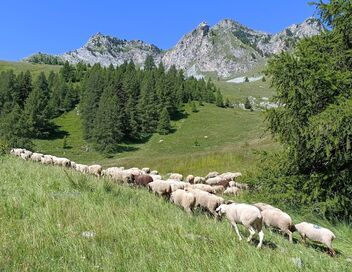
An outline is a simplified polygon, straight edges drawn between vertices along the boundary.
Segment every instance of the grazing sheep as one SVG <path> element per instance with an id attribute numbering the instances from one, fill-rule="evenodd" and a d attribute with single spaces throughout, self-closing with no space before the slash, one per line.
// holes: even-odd
<path id="1" fill-rule="evenodd" d="M 216 212 L 217 207 L 224 203 L 224 199 L 220 197 L 198 189 L 185 188 L 187 189 L 185 190 L 190 192 L 195 196 L 196 200 L 195 207 L 199 207 L 203 208 L 207 210 L 213 215 L 218 218 L 218 216 Z"/>
<path id="2" fill-rule="evenodd" d="M 235 182 L 235 186 L 238 188 L 239 188 L 243 190 L 248 190 L 249 188 L 248 184 Z"/>
<path id="3" fill-rule="evenodd" d="M 239 188 L 235 187 L 231 187 L 227 188 L 224 192 L 224 194 L 229 195 L 231 195 L 238 196 L 241 190 Z"/>
<path id="4" fill-rule="evenodd" d="M 159 172 L 156 170 L 154 170 L 149 173 L 152 175 L 159 175 Z"/>
<path id="5" fill-rule="evenodd" d="M 171 173 L 169 179 L 181 181 L 183 180 L 183 175 L 176 173 Z"/>
<path id="6" fill-rule="evenodd" d="M 320 227 L 320 226 L 305 222 L 301 223 L 297 224 L 296 223 L 295 228 L 301 236 L 305 244 L 307 238 L 315 242 L 321 243 L 327 246 L 330 254 L 335 257 L 336 253 L 332 246 L 332 242 L 336 237 L 333 232 L 326 228 Z"/>
<path id="7" fill-rule="evenodd" d="M 146 168 L 142 168 L 142 172 L 146 173 L 144 174 L 149 174 L 151 172 L 150 168 L 144 167 Z"/>
<path id="8" fill-rule="evenodd" d="M 179 189 L 184 189 L 190 186 L 191 186 L 191 184 L 184 182 L 176 180 L 169 179 L 165 181 L 168 182 L 170 184 L 172 191 L 173 192 Z"/>
<path id="9" fill-rule="evenodd" d="M 113 174 L 114 176 L 114 174 L 119 172 L 124 171 L 124 167 L 111 167 L 109 168 L 108 168 L 102 171 L 102 176 L 112 177 Z"/>
<path id="10" fill-rule="evenodd" d="M 289 240 L 292 244 L 293 241 L 292 238 L 292 234 L 295 230 L 291 217 L 286 213 L 282 211 L 279 209 L 267 204 L 261 203 L 257 203 L 253 205 L 255 206 L 261 210 L 261 212 L 265 226 L 270 227 L 278 228 L 289 236 Z"/>
<path id="11" fill-rule="evenodd" d="M 194 179 L 194 182 L 192 183 L 197 184 L 203 184 L 205 182 L 205 178 L 203 177 L 196 176 Z"/>
<path id="12" fill-rule="evenodd" d="M 241 242 L 242 238 L 237 226 L 237 224 L 241 224 L 247 228 L 250 234 L 247 240 L 249 242 L 251 241 L 255 233 L 257 232 L 259 236 L 259 243 L 257 248 L 261 248 L 263 242 L 264 234 L 262 230 L 263 221 L 262 220 L 262 216 L 260 210 L 256 207 L 252 205 L 241 203 L 234 203 L 230 204 L 223 204 L 219 206 L 216 211 L 221 217 L 224 213 L 228 219 L 235 230 Z"/>
<path id="13" fill-rule="evenodd" d="M 214 190 L 212 186 L 205 184 L 195 184 L 191 185 L 191 188 L 196 189 L 197 189 L 210 193 L 212 193 L 213 195 L 214 191 Z"/>
<path id="14" fill-rule="evenodd" d="M 81 164 L 76 164 L 76 171 L 83 173 L 89 173 L 89 167 L 87 165 Z"/>
<path id="15" fill-rule="evenodd" d="M 40 153 L 33 153 L 31 157 L 31 160 L 35 162 L 41 162 L 41 160 L 44 155 Z"/>
<path id="16" fill-rule="evenodd" d="M 167 198 L 169 198 L 172 192 L 171 187 L 171 185 L 167 182 L 162 180 L 159 180 L 155 181 L 148 183 L 147 188 L 148 186 L 149 190 L 160 196 Z"/>
<path id="17" fill-rule="evenodd" d="M 170 201 L 179 206 L 183 207 L 184 210 L 190 214 L 191 214 L 195 205 L 196 201 L 196 199 L 193 193 L 189 192 L 184 190 L 178 189 L 171 194 Z"/>
<path id="18" fill-rule="evenodd" d="M 142 175 L 136 176 L 132 175 L 132 179 L 134 184 L 138 186 L 142 186 L 146 187 L 150 182 L 153 182 L 153 178 L 149 175 Z"/>
<path id="19" fill-rule="evenodd" d="M 205 181 L 206 184 L 211 185 L 219 185 L 217 184 L 223 180 L 220 176 L 215 176 L 217 177 L 209 178 Z"/>
<path id="20" fill-rule="evenodd" d="M 219 173 L 217 172 L 209 172 L 205 178 L 207 179 L 212 178 L 213 178 L 219 175 Z"/>
<path id="21" fill-rule="evenodd" d="M 43 157 L 41 159 L 41 163 L 46 165 L 50 165 L 53 164 L 53 157 L 50 155 L 43 155 Z"/>
<path id="22" fill-rule="evenodd" d="M 103 169 L 101 165 L 99 165 L 95 164 L 97 165 L 92 165 L 88 166 L 88 173 L 92 175 L 94 175 L 98 177 L 102 176 L 101 175 L 101 173 Z"/>
<path id="23" fill-rule="evenodd" d="M 123 170 L 121 171 L 111 171 L 109 172 L 109 176 L 113 181 L 122 182 L 126 184 L 132 184 L 135 176 L 135 178 L 140 175 L 135 175 L 134 176 L 133 171 L 127 170 Z"/>
<path id="24" fill-rule="evenodd" d="M 71 162 L 71 166 L 69 166 L 73 169 L 76 169 L 76 162 L 72 161 Z"/>
<path id="25" fill-rule="evenodd" d="M 196 178 L 192 175 L 188 175 L 186 178 L 186 182 L 193 184 L 194 182 L 194 178 Z"/>
<path id="26" fill-rule="evenodd" d="M 223 185 L 215 185 L 213 186 L 212 186 L 214 193 L 217 194 L 224 192 L 225 188 Z"/>
<path id="27" fill-rule="evenodd" d="M 27 149 L 17 148 L 13 148 L 12 150 L 11 148 L 10 154 L 20 157 L 21 153 L 25 152 L 26 150 Z"/>
<path id="28" fill-rule="evenodd" d="M 33 153 L 30 151 L 26 150 L 24 151 L 20 154 L 20 157 L 25 160 L 29 160 L 31 157 Z"/>
<path id="29" fill-rule="evenodd" d="M 124 171 L 128 172 L 135 176 L 137 176 L 143 174 L 141 170 L 139 168 L 133 167 L 135 168 L 131 168 L 124 170 Z"/>
<path id="30" fill-rule="evenodd" d="M 234 181 L 236 178 L 241 176 L 241 173 L 237 172 L 233 173 L 231 172 L 228 172 L 221 174 L 220 177 L 225 180 L 230 181 Z"/>
<path id="31" fill-rule="evenodd" d="M 54 165 L 56 165 L 66 167 L 70 167 L 71 163 L 69 159 L 65 158 L 62 158 L 56 157 L 53 159 Z"/>
<path id="32" fill-rule="evenodd" d="M 154 181 L 158 180 L 162 180 L 162 177 L 160 175 L 150 174 L 150 175 L 153 179 Z"/>

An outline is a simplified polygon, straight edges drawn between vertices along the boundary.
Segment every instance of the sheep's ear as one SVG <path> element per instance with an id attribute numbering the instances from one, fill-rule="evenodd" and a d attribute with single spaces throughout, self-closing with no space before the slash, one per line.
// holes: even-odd
<path id="1" fill-rule="evenodd" d="M 226 203 L 227 205 L 235 203 L 234 201 L 230 200 L 226 201 Z"/>

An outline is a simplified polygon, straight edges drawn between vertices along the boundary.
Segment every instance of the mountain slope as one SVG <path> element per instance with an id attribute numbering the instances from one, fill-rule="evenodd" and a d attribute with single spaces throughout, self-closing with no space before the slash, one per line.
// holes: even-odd
<path id="1" fill-rule="evenodd" d="M 83 62 L 92 64 L 97 63 L 107 66 L 111 64 L 115 65 L 119 65 L 126 61 L 132 60 L 138 65 L 142 66 L 147 56 L 150 55 L 154 57 L 156 63 L 162 61 L 167 68 L 174 64 L 178 69 L 184 69 L 188 76 L 197 76 L 202 73 L 214 73 L 222 77 L 227 77 L 237 74 L 246 72 L 261 63 L 269 56 L 284 51 L 291 50 L 296 43 L 303 38 L 319 34 L 324 28 L 320 21 L 314 18 L 309 18 L 302 23 L 293 25 L 274 35 L 267 33 L 253 30 L 239 23 L 229 19 L 223 20 L 211 27 L 207 24 L 203 22 L 195 29 L 182 37 L 180 41 L 170 50 L 163 51 L 154 45 L 138 40 L 127 41 L 98 33 L 92 36 L 83 47 L 59 56 L 62 60 L 66 60 L 72 63 Z M 26 61 L 30 61 L 34 58 L 29 57 Z"/>

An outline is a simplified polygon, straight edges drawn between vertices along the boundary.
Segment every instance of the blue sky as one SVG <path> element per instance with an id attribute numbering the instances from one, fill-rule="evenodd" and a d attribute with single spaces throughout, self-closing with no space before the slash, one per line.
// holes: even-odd
<path id="1" fill-rule="evenodd" d="M 49 53 L 58 54 L 81 47 L 90 36 L 98 32 L 127 39 L 138 39 L 153 43 L 164 50 L 171 47 L 186 33 L 194 29 L 200 22 L 205 21 L 212 25 L 225 18 L 233 19 L 254 29 L 274 33 L 279 31 L 291 24 L 300 22 L 314 14 L 315 9 L 307 4 L 308 0 L 176 0 L 172 1 L 150 0 L 143 1 L 131 0 L 120 1 L 114 0 L 2 0 L 0 8 L 0 60 L 17 60 L 39 51 Z"/>

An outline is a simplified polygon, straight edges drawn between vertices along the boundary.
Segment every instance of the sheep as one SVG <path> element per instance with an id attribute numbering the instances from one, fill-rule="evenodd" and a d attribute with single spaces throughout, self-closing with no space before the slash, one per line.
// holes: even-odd
<path id="1" fill-rule="evenodd" d="M 217 177 L 208 178 L 205 182 L 206 184 L 211 185 L 219 185 L 217 184 L 223 180 L 220 176 L 215 176 Z"/>
<path id="2" fill-rule="evenodd" d="M 142 168 L 142 172 L 146 173 L 144 174 L 149 174 L 151 172 L 150 168 L 144 167 L 146 168 Z"/>
<path id="3" fill-rule="evenodd" d="M 89 174 L 94 175 L 98 177 L 100 177 L 102 170 L 103 170 L 101 165 L 99 165 L 95 164 L 97 165 L 92 165 L 88 166 L 88 172 Z"/>
<path id="4" fill-rule="evenodd" d="M 165 181 L 168 182 L 170 184 L 172 192 L 173 192 L 179 189 L 184 189 L 190 186 L 191 184 L 184 182 L 176 180 L 169 179 Z"/>
<path id="5" fill-rule="evenodd" d="M 171 179 L 181 181 L 183 180 L 183 175 L 176 173 L 171 173 L 169 177 L 169 179 Z"/>
<path id="6" fill-rule="evenodd" d="M 25 152 L 27 150 L 20 148 L 12 148 L 10 152 L 10 154 L 20 157 L 21 153 Z"/>
<path id="7" fill-rule="evenodd" d="M 196 184 L 203 184 L 205 182 L 205 178 L 203 177 L 196 176 L 194 179 L 193 183 Z"/>
<path id="8" fill-rule="evenodd" d="M 162 180 L 156 180 L 158 181 L 149 182 L 147 186 L 149 190 L 160 196 L 162 196 L 166 198 L 169 198 L 171 193 L 172 193 L 171 189 L 171 185 L 167 182 Z"/>
<path id="9" fill-rule="evenodd" d="M 20 154 L 20 157 L 25 160 L 29 160 L 31 157 L 33 153 L 30 151 L 26 150 L 24 151 Z"/>
<path id="10" fill-rule="evenodd" d="M 248 184 L 243 183 L 235 182 L 235 186 L 238 188 L 239 188 L 243 190 L 248 190 L 249 188 Z"/>
<path id="11" fill-rule="evenodd" d="M 35 162 L 41 162 L 41 160 L 44 155 L 40 153 L 33 153 L 31 157 L 31 160 Z"/>
<path id="12" fill-rule="evenodd" d="M 227 188 L 224 192 L 224 194 L 229 195 L 231 195 L 238 196 L 241 190 L 239 188 L 235 187 L 231 187 Z"/>
<path id="13" fill-rule="evenodd" d="M 102 170 L 102 176 L 112 177 L 110 176 L 114 175 L 114 173 L 120 172 L 124 170 L 124 167 L 112 167 Z"/>
<path id="14" fill-rule="evenodd" d="M 159 175 L 159 172 L 156 170 L 154 170 L 149 173 L 152 175 Z"/>
<path id="15" fill-rule="evenodd" d="M 221 178 L 229 181 L 233 181 L 238 177 L 242 176 L 242 174 L 238 172 L 227 172 L 220 175 Z"/>
<path id="16" fill-rule="evenodd" d="M 283 232 L 287 234 L 289 236 L 289 240 L 292 244 L 293 243 L 292 236 L 292 234 L 295 230 L 291 217 L 286 213 L 282 211 L 279 209 L 267 204 L 263 203 L 257 203 L 253 205 L 255 206 L 261 210 L 261 212 L 263 219 L 264 225 L 268 227 L 274 227 L 279 229 Z"/>
<path id="17" fill-rule="evenodd" d="M 215 185 L 213 186 L 212 187 L 215 194 L 216 194 L 224 192 L 225 188 L 223 185 Z"/>
<path id="18" fill-rule="evenodd" d="M 63 158 L 55 157 L 53 160 L 54 165 L 56 165 L 66 167 L 70 167 L 71 165 L 71 161 L 69 159 L 65 158 Z"/>
<path id="19" fill-rule="evenodd" d="M 160 175 L 150 174 L 150 175 L 153 179 L 154 181 L 158 180 L 162 180 L 162 177 Z"/>
<path id="20" fill-rule="evenodd" d="M 135 168 L 130 168 L 123 171 L 125 171 L 131 173 L 133 175 L 137 176 L 143 174 L 141 170 L 139 168 L 133 167 Z"/>
<path id="21" fill-rule="evenodd" d="M 196 189 L 197 189 L 210 193 L 214 193 L 214 190 L 212 186 L 205 184 L 195 184 L 191 185 L 191 188 Z"/>
<path id="22" fill-rule="evenodd" d="M 184 190 L 178 189 L 171 194 L 170 201 L 175 204 L 182 207 L 184 210 L 190 214 L 191 214 L 194 208 L 196 201 L 196 199 L 193 193 L 189 192 Z"/>
<path id="23" fill-rule="evenodd" d="M 297 224 L 296 223 L 295 228 L 301 236 L 305 244 L 307 238 L 315 242 L 321 243 L 327 246 L 330 254 L 335 257 L 336 253 L 332 246 L 332 242 L 336 237 L 334 233 L 328 229 L 326 228 L 320 227 L 320 226 L 305 222 L 301 223 Z"/>
<path id="24" fill-rule="evenodd" d="M 209 172 L 205 178 L 207 179 L 212 178 L 213 178 L 219 175 L 219 173 L 217 172 Z"/>
<path id="25" fill-rule="evenodd" d="M 144 187 L 148 185 L 148 183 L 153 182 L 153 180 L 151 176 L 147 175 L 142 175 L 136 176 L 132 175 L 132 179 L 134 184 L 138 186 L 144 186 Z"/>
<path id="26" fill-rule="evenodd" d="M 224 199 L 218 196 L 209 193 L 198 189 L 186 188 L 186 191 L 193 193 L 196 199 L 195 207 L 199 207 L 203 208 L 207 210 L 213 215 L 217 218 L 218 216 L 216 212 L 217 207 L 224 203 Z"/>
<path id="27" fill-rule="evenodd" d="M 89 167 L 87 165 L 81 164 L 76 164 L 76 171 L 83 173 L 88 173 L 89 171 Z"/>
<path id="28" fill-rule="evenodd" d="M 225 214 L 227 218 L 235 230 L 241 242 L 242 238 L 237 226 L 237 224 L 241 224 L 247 228 L 250 234 L 247 240 L 249 242 L 251 241 L 255 233 L 257 232 L 259 236 L 259 243 L 257 248 L 261 248 L 263 243 L 264 234 L 262 229 L 263 223 L 262 216 L 260 210 L 256 207 L 252 205 L 241 203 L 234 203 L 230 204 L 223 204 L 219 206 L 216 211 L 220 217 Z"/>
<path id="29" fill-rule="evenodd" d="M 134 176 L 133 171 L 127 170 L 123 170 L 121 171 L 111 171 L 109 175 L 110 178 L 115 181 L 119 181 L 125 183 L 125 184 L 129 184 L 133 183 L 134 178 L 138 177 L 140 175 L 135 175 Z"/>
<path id="30" fill-rule="evenodd" d="M 193 184 L 194 182 L 194 178 L 196 178 L 192 175 L 188 175 L 186 178 L 186 182 Z"/>
<path id="31" fill-rule="evenodd" d="M 53 159 L 51 155 L 43 155 L 43 157 L 41 159 L 41 163 L 46 165 L 50 165 L 53 164 Z"/>
<path id="32" fill-rule="evenodd" d="M 71 162 L 71 166 L 69 166 L 73 169 L 76 169 L 76 162 L 72 161 Z"/>

